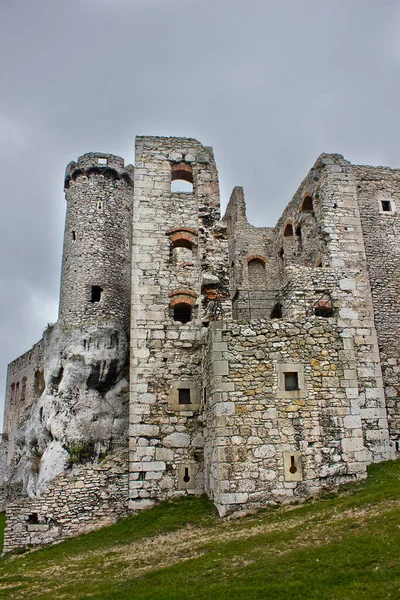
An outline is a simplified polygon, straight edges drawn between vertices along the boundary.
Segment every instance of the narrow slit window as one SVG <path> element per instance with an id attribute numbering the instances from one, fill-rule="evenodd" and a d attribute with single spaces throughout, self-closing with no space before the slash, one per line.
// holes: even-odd
<path id="1" fill-rule="evenodd" d="M 285 374 L 284 372 L 285 387 L 285 391 L 294 391 L 299 389 L 298 377 L 298 373 L 296 372 L 286 372 Z"/>
<path id="2" fill-rule="evenodd" d="M 76 241 L 76 232 L 74 231 L 72 231 L 72 237 L 73 241 Z"/>
<path id="3" fill-rule="evenodd" d="M 178 401 L 180 405 L 187 405 L 191 404 L 190 388 L 182 388 L 178 390 Z"/>
<path id="4" fill-rule="evenodd" d="M 100 286 L 94 285 L 91 289 L 91 303 L 95 303 L 100 302 L 103 290 Z"/>

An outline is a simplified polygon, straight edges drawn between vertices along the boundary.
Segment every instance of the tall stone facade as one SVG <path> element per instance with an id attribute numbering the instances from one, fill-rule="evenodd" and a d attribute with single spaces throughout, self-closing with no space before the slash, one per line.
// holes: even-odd
<path id="1" fill-rule="evenodd" d="M 59 320 L 32 350 L 9 365 L 5 422 L 1 451 L 3 488 L 9 491 L 5 548 L 45 543 L 87 530 L 167 498 L 207 492 L 222 515 L 247 511 L 266 504 L 307 498 L 326 487 L 366 476 L 366 465 L 394 457 L 399 447 L 399 359 L 397 210 L 400 206 L 400 170 L 353 166 L 339 155 L 321 155 L 274 227 L 255 227 L 247 222 L 243 189 L 235 188 L 221 221 L 218 176 L 212 149 L 190 138 L 137 137 L 135 167 L 125 164 L 121 157 L 98 153 L 85 154 L 67 167 L 65 182 L 67 209 L 62 271 Z M 22 485 L 22 495 L 15 501 L 15 490 Z M 185 190 L 174 187 L 184 181 Z"/>

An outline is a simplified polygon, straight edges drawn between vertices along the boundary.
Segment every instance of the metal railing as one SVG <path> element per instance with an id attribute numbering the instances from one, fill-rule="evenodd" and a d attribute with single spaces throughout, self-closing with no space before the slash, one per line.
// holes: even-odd
<path id="1" fill-rule="evenodd" d="M 327 317 L 333 315 L 333 303 L 332 298 L 329 292 L 320 290 L 313 293 L 298 292 L 285 289 L 254 290 L 240 289 L 235 294 L 233 298 L 233 316 L 235 320 L 250 320 L 254 319 L 289 318 L 301 315 L 308 317 L 313 315 Z"/>

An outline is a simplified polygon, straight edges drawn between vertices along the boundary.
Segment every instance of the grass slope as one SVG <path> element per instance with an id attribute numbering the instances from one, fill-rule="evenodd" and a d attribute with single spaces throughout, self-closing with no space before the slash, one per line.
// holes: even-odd
<path id="1" fill-rule="evenodd" d="M 254 515 L 228 522 L 219 520 L 208 498 L 186 498 L 163 504 L 93 533 L 66 541 L 58 545 L 23 554 L 7 556 L 0 560 L 0 598 L 14 599 L 119 600 L 146 599 L 150 600 L 211 599 L 247 600 L 258 599 L 369 599 L 400 598 L 400 461 L 371 466 L 368 480 L 341 489 L 338 494 L 327 494 L 316 501 L 295 507 L 283 507 L 263 510 Z"/>

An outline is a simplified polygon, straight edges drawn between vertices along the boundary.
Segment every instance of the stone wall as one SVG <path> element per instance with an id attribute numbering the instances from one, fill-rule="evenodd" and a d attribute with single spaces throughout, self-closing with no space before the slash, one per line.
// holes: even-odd
<path id="1" fill-rule="evenodd" d="M 202 396 L 201 333 L 210 320 L 210 311 L 220 291 L 228 287 L 226 246 L 226 228 L 220 223 L 218 177 L 212 152 L 195 140 L 182 138 L 157 138 L 139 137 L 136 146 L 132 270 L 131 378 L 130 444 L 131 455 L 130 504 L 132 509 L 148 506 L 157 499 L 188 493 L 198 493 L 203 490 L 202 419 L 199 414 Z M 171 180 L 178 174 L 193 184 L 193 192 L 171 192 Z M 224 301 L 224 314 L 229 317 L 229 302 Z M 189 312 L 189 320 L 178 312 L 183 308 Z"/>
<path id="2" fill-rule="evenodd" d="M 9 552 L 20 547 L 48 544 L 63 538 L 79 535 L 110 524 L 128 513 L 128 470 L 127 453 L 114 457 L 109 457 L 99 464 L 90 464 L 74 469 L 55 478 L 40 497 L 32 498 L 22 498 L 8 505 L 6 512 L 7 524 L 4 541 L 4 552 Z"/>
<path id="3" fill-rule="evenodd" d="M 208 340 L 205 359 L 209 372 L 207 383 L 205 469 L 206 490 L 215 502 L 221 515 L 237 510 L 247 510 L 266 503 L 291 500 L 314 494 L 327 485 L 334 485 L 365 475 L 369 454 L 364 446 L 360 411 L 352 401 L 352 383 L 348 376 L 353 366 L 344 347 L 343 330 L 330 319 L 312 317 L 306 320 L 293 320 L 253 321 L 248 324 L 217 322 L 212 326 Z M 297 373 L 298 389 L 290 391 L 285 390 L 285 373 Z"/>
<path id="4" fill-rule="evenodd" d="M 17 461 L 20 454 L 23 450 L 23 441 L 18 434 L 21 427 L 25 423 L 29 416 L 32 405 L 40 396 L 44 389 L 44 365 L 43 350 L 44 346 L 43 339 L 36 343 L 31 349 L 9 364 L 7 372 L 6 393 L 3 432 L 3 442 L 8 442 L 8 461 L 13 462 Z"/>
<path id="5" fill-rule="evenodd" d="M 118 323 L 127 333 L 129 329 L 130 301 L 130 253 L 133 192 L 133 165 L 125 167 L 123 159 L 112 155 L 90 153 L 79 157 L 77 163 L 71 162 L 66 169 L 65 188 L 67 207 L 62 264 L 59 319 L 65 324 L 82 327 L 104 323 Z"/>
<path id="6" fill-rule="evenodd" d="M 399 309 L 400 287 L 400 263 L 399 250 L 400 228 L 400 171 L 381 167 L 354 166 L 353 169 L 357 183 L 357 192 L 359 205 L 374 307 L 375 324 L 377 329 L 389 420 L 390 434 L 393 441 L 400 442 L 400 357 L 399 344 L 400 332 Z"/>

